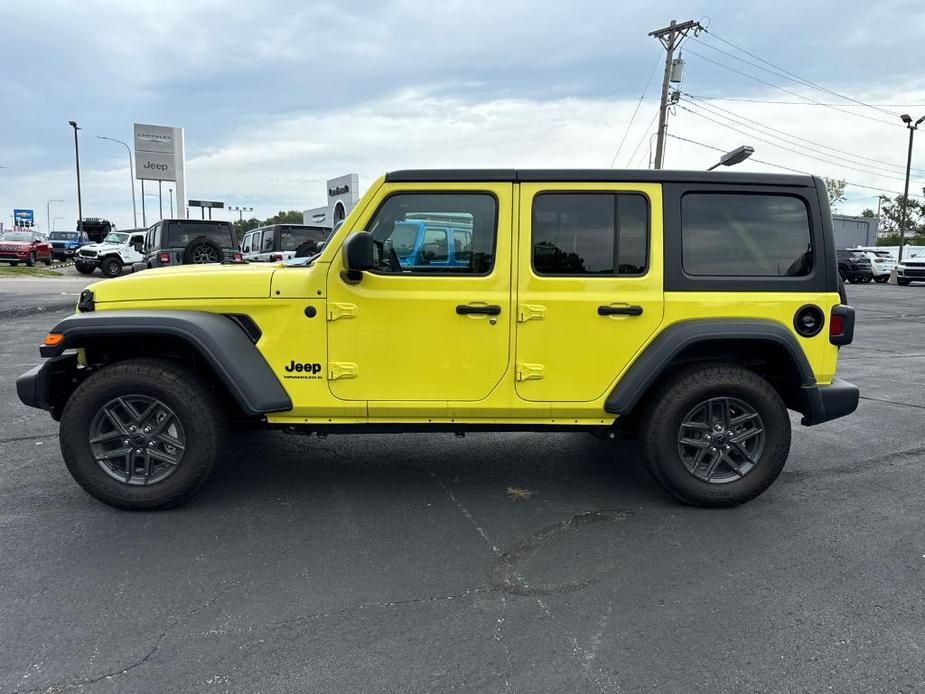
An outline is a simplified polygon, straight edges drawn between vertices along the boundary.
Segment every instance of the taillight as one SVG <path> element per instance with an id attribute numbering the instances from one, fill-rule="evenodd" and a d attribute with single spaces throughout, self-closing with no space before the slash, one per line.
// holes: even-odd
<path id="1" fill-rule="evenodd" d="M 850 344 L 853 339 L 855 316 L 853 307 L 839 304 L 832 308 L 829 320 L 829 340 L 831 344 L 842 346 Z"/>
<path id="2" fill-rule="evenodd" d="M 159 263 L 169 263 L 170 259 L 169 252 L 165 251 L 161 251 L 158 255 Z"/>
<path id="3" fill-rule="evenodd" d="M 281 254 L 271 254 L 270 258 L 270 262 L 275 262 L 284 260 L 283 259 L 283 255 Z"/>
<path id="4" fill-rule="evenodd" d="M 242 253 L 238 252 L 234 252 L 233 255 L 233 262 L 238 263 L 243 262 L 243 258 Z"/>

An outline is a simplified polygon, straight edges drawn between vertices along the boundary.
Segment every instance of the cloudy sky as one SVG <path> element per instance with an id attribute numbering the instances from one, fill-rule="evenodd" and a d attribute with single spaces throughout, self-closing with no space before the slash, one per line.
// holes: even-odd
<path id="1" fill-rule="evenodd" d="M 907 136 L 897 114 L 925 115 L 925 74 L 920 51 L 925 30 L 925 3 L 856 0 L 747 2 L 490 1 L 216 2 L 201 0 L 161 0 L 156 3 L 35 0 L 0 4 L 0 26 L 5 27 L 0 66 L 0 210 L 7 225 L 13 206 L 34 208 L 42 229 L 49 198 L 58 228 L 74 228 L 77 212 L 71 118 L 80 123 L 84 215 L 108 217 L 123 229 L 133 225 L 126 150 L 97 136 L 131 141 L 133 121 L 181 126 L 186 129 L 188 196 L 254 207 L 257 216 L 323 204 L 325 179 L 356 171 L 363 186 L 389 169 L 416 167 L 647 167 L 659 87 L 663 49 L 646 33 L 672 20 L 698 19 L 710 30 L 684 45 L 685 70 L 681 101 L 670 120 L 666 165 L 672 168 L 706 168 L 721 152 L 747 142 L 756 148 L 755 160 L 740 167 L 771 172 L 778 166 L 848 180 L 846 213 L 876 206 L 876 193 L 902 191 Z M 913 163 L 912 192 L 920 194 L 925 183 L 925 127 Z M 149 224 L 156 216 L 157 198 L 148 198 Z"/>

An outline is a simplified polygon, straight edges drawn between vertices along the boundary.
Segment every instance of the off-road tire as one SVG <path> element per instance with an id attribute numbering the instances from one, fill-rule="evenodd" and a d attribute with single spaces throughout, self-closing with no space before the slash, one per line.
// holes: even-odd
<path id="1" fill-rule="evenodd" d="M 840 277 L 838 284 L 838 291 L 840 298 L 840 302 L 844 305 L 848 305 L 848 298 L 846 289 L 844 281 Z"/>
<path id="2" fill-rule="evenodd" d="M 182 264 L 191 264 L 222 263 L 224 260 L 224 252 L 219 244 L 213 240 L 205 236 L 197 236 L 189 242 L 182 252 Z M 203 260 L 207 255 L 211 260 Z"/>
<path id="3" fill-rule="evenodd" d="M 34 251 L 29 254 L 25 263 L 27 267 L 33 267 L 36 262 L 36 254 Z"/>
<path id="4" fill-rule="evenodd" d="M 294 255 L 297 258 L 308 257 L 317 253 L 318 242 L 312 240 L 308 240 L 301 243 L 296 249 Z"/>
<path id="5" fill-rule="evenodd" d="M 121 259 L 113 256 L 111 256 L 101 260 L 99 265 L 103 275 L 110 278 L 118 277 L 122 273 L 123 265 Z"/>
<path id="6" fill-rule="evenodd" d="M 80 273 L 84 275 L 89 275 L 93 273 L 95 269 L 95 265 L 87 265 L 75 263 L 75 269 Z"/>
<path id="7" fill-rule="evenodd" d="M 845 272 L 840 267 L 838 271 L 838 272 L 840 280 L 844 283 L 846 280 L 847 282 L 847 276 Z"/>
<path id="8" fill-rule="evenodd" d="M 227 422 L 222 402 L 211 387 L 192 370 L 169 360 L 146 358 L 138 358 L 118 362 L 100 369 L 84 380 L 71 396 L 63 411 L 59 433 L 61 451 L 68 469 L 76 481 L 92 496 L 106 504 L 126 510 L 156 510 L 178 506 L 194 496 L 207 480 L 219 455 L 226 432 Z M 155 398 L 171 408 L 181 423 L 185 433 L 185 449 L 176 470 L 162 481 L 145 486 L 131 486 L 109 476 L 95 460 L 89 444 L 91 422 L 104 405 L 118 396 L 143 395 Z"/>
<path id="9" fill-rule="evenodd" d="M 780 474 L 788 457 L 791 439 L 790 420 L 784 403 L 771 385 L 755 373 L 734 365 L 713 364 L 689 366 L 672 373 L 647 400 L 647 408 L 642 419 L 639 441 L 644 464 L 651 475 L 664 490 L 685 504 L 704 507 L 730 507 L 749 501 L 764 492 Z M 740 479 L 720 484 L 706 482 L 694 476 L 684 464 L 678 450 L 678 434 L 682 420 L 697 404 L 714 397 L 733 397 L 751 406 L 760 417 L 765 431 L 764 447 L 756 465 Z"/>

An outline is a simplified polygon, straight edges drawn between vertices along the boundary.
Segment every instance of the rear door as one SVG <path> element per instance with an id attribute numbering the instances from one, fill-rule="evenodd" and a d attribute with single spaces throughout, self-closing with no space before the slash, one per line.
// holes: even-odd
<path id="1" fill-rule="evenodd" d="M 520 185 L 520 216 L 518 246 L 516 392 L 524 400 L 586 402 L 601 398 L 660 324 L 663 315 L 661 189 L 659 184 L 585 183 L 525 183 Z"/>

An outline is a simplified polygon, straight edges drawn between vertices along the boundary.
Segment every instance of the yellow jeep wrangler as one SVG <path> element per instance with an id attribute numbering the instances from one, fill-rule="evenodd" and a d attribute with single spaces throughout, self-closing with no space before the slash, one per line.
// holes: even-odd
<path id="1" fill-rule="evenodd" d="M 792 434 L 788 409 L 802 414 L 802 425 L 813 425 L 849 414 L 858 406 L 858 388 L 835 377 L 838 349 L 852 340 L 854 311 L 840 301 L 835 248 L 825 186 L 816 177 L 744 173 L 588 170 L 414 170 L 392 172 L 377 180 L 318 255 L 277 264 L 221 265 L 165 268 L 96 283 L 81 294 L 76 314 L 56 324 L 40 349 L 45 362 L 17 379 L 22 402 L 48 410 L 60 424 L 60 448 L 71 475 L 94 497 L 119 508 L 152 509 L 177 505 L 192 496 L 208 478 L 229 425 L 256 424 L 304 433 L 370 432 L 589 431 L 610 436 L 620 428 L 637 434 L 644 463 L 659 484 L 683 503 L 724 507 L 753 499 L 771 484 L 786 463 Z"/>

